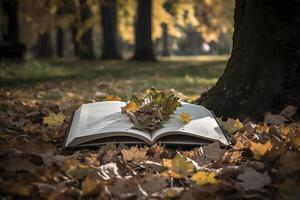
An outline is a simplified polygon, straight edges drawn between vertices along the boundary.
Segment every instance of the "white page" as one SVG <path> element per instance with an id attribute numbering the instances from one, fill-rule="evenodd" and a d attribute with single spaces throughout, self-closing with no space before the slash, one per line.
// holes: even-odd
<path id="1" fill-rule="evenodd" d="M 70 135 L 67 141 L 68 145 L 74 138 L 79 137 L 91 136 L 91 138 L 94 138 L 93 135 L 104 133 L 119 133 L 126 132 L 138 135 L 148 139 L 150 142 L 151 138 L 150 134 L 131 128 L 133 124 L 129 119 L 126 114 L 121 113 L 121 107 L 126 105 L 126 102 L 114 101 L 107 101 L 101 102 L 87 104 L 83 104 L 80 109 L 80 116 L 75 116 L 77 120 L 76 119 L 77 124 L 76 124 L 71 128 Z"/>
<path id="2" fill-rule="evenodd" d="M 155 140 L 161 136 L 166 135 L 166 133 L 172 134 L 172 133 L 176 134 L 180 134 L 180 133 L 184 134 L 197 136 L 202 138 L 206 138 L 214 140 L 218 140 L 224 144 L 228 144 L 228 143 L 221 130 L 219 126 L 211 112 L 202 106 L 186 103 L 182 102 L 182 107 L 178 108 L 168 121 L 164 124 L 162 128 L 153 133 L 152 140 Z M 192 118 L 192 121 L 185 125 L 180 121 L 180 116 L 179 116 L 181 112 L 185 112 L 190 114 Z"/>

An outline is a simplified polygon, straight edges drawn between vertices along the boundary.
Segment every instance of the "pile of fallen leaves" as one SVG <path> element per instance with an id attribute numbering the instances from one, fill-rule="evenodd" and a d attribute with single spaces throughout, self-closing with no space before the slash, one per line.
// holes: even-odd
<path id="1" fill-rule="evenodd" d="M 127 106 L 122 107 L 122 112 L 127 114 L 129 118 L 134 124 L 134 128 L 151 132 L 161 127 L 165 121 L 169 119 L 170 117 L 178 107 L 181 107 L 181 103 L 179 102 L 179 98 L 172 93 L 168 92 L 159 91 L 154 88 L 150 88 L 149 92 L 143 99 L 139 99 L 137 96 L 133 95 L 130 100 L 126 105 Z"/>
<path id="2" fill-rule="evenodd" d="M 79 102 L 71 98 L 62 103 L 50 101 L 22 100 L 16 100 L 11 92 L 0 92 L 2 110 L 0 114 L 0 188 L 1 199 L 47 199 L 51 200 L 60 199 L 300 199 L 300 152 L 300 123 L 291 122 L 291 112 L 283 112 L 279 115 L 270 114 L 266 116 L 265 123 L 256 124 L 251 122 L 243 123 L 238 120 L 230 119 L 223 122 L 224 127 L 230 133 L 233 140 L 232 147 L 221 148 L 216 142 L 206 146 L 189 149 L 185 148 L 170 148 L 156 144 L 152 146 L 129 146 L 108 144 L 97 149 L 85 149 L 70 151 L 62 151 L 62 144 L 64 133 L 70 120 L 71 113 Z"/>

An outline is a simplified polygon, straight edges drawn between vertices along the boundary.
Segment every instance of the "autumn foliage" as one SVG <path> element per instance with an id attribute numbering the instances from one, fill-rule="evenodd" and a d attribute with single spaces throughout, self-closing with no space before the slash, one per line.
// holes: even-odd
<path id="1" fill-rule="evenodd" d="M 65 104 L 49 102 L 43 104 L 33 101 L 14 101 L 9 93 L 4 92 L 0 94 L 7 111 L 0 113 L 1 125 L 0 182 L 1 194 L 4 198 L 57 199 L 87 199 L 91 198 L 106 199 L 167 199 L 186 199 L 201 198 L 215 199 L 220 198 L 238 199 L 245 198 L 268 198 L 279 197 L 283 199 L 294 199 L 299 198 L 300 142 L 300 125 L 291 121 L 294 109 L 288 108 L 279 115 L 267 116 L 264 123 L 241 122 L 233 119 L 223 120 L 223 125 L 232 137 L 233 145 L 229 147 L 222 147 L 216 142 L 207 146 L 191 148 L 173 148 L 156 144 L 152 146 L 129 146 L 109 144 L 95 149 L 83 149 L 68 151 L 62 150 L 62 142 L 64 134 L 70 120 L 70 115 L 77 101 L 73 98 L 64 100 Z M 278 121 L 279 118 L 285 118 L 285 121 Z"/>

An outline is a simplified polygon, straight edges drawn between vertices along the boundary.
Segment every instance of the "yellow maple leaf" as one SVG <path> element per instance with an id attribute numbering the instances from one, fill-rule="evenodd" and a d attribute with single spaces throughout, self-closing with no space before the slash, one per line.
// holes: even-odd
<path id="1" fill-rule="evenodd" d="M 180 121 L 185 124 L 188 124 L 192 119 L 191 115 L 189 113 L 183 112 L 180 114 Z"/>
<path id="2" fill-rule="evenodd" d="M 131 101 L 126 105 L 127 106 L 121 107 L 122 112 L 125 113 L 126 111 L 133 112 L 137 111 L 138 107 L 138 106 L 135 102 Z"/>
<path id="3" fill-rule="evenodd" d="M 163 175 L 179 179 L 185 177 L 193 172 L 194 172 L 195 168 L 192 162 L 187 160 L 186 158 L 178 154 L 172 159 L 163 159 L 163 166 L 168 168 L 168 171 L 164 172 Z"/>
<path id="4" fill-rule="evenodd" d="M 201 171 L 196 173 L 191 177 L 192 182 L 193 181 L 196 182 L 197 185 L 216 184 L 217 184 L 217 181 L 215 177 L 216 176 L 215 173 L 211 172 L 207 172 Z"/>
<path id="5" fill-rule="evenodd" d="M 105 100 L 106 101 L 121 101 L 121 98 L 119 96 L 115 95 L 106 95 Z"/>
<path id="6" fill-rule="evenodd" d="M 62 124 L 63 124 L 64 120 L 65 120 L 65 116 L 64 114 L 60 112 L 61 113 L 55 114 L 56 113 L 51 113 L 46 117 L 43 118 L 43 123 L 48 125 L 49 126 L 58 126 Z"/>
<path id="7" fill-rule="evenodd" d="M 273 145 L 270 141 L 269 139 L 265 144 L 259 143 L 258 143 L 251 141 L 250 149 L 252 152 L 254 156 L 254 159 L 259 160 L 268 152 L 272 149 Z"/>

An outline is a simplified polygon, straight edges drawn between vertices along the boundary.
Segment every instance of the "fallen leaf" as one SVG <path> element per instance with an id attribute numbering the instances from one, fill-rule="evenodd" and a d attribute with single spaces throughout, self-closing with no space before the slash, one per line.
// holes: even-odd
<path id="1" fill-rule="evenodd" d="M 278 192 L 279 198 L 277 199 L 285 199 L 287 200 L 300 199 L 300 192 L 299 187 L 300 189 L 300 183 L 293 180 L 288 179 L 283 182 L 283 183 L 278 186 Z"/>
<path id="2" fill-rule="evenodd" d="M 279 115 L 284 116 L 282 117 L 288 118 L 292 117 L 296 112 L 297 111 L 297 107 L 295 107 L 290 105 L 288 106 L 281 111 Z"/>
<path id="3" fill-rule="evenodd" d="M 105 100 L 106 101 L 121 101 L 121 98 L 119 96 L 115 95 L 106 95 Z"/>
<path id="4" fill-rule="evenodd" d="M 0 187 L 4 187 L 6 190 L 7 191 L 15 195 L 18 195 L 28 197 L 32 195 L 34 191 L 34 187 L 30 184 L 21 182 L 5 183 L 7 182 L 1 184 L 4 184 Z"/>
<path id="5" fill-rule="evenodd" d="M 227 121 L 223 121 L 221 120 L 223 128 L 229 133 L 231 134 L 234 133 L 243 127 L 243 123 L 240 122 L 239 119 L 235 119 L 237 120 L 229 118 L 228 119 Z"/>
<path id="6" fill-rule="evenodd" d="M 165 179 L 160 176 L 149 174 L 151 175 L 146 176 L 141 185 L 142 188 L 148 193 L 161 192 L 168 184 Z"/>
<path id="7" fill-rule="evenodd" d="M 297 173 L 300 169 L 300 154 L 296 152 L 292 152 L 288 151 L 281 155 L 280 160 L 280 167 L 279 167 L 281 174 L 285 175 L 293 175 Z"/>
<path id="8" fill-rule="evenodd" d="M 265 173 L 260 173 L 255 170 L 253 168 L 247 167 L 242 174 L 238 175 L 237 179 L 243 182 L 237 183 L 237 185 L 239 185 L 246 191 L 257 191 L 261 190 L 264 186 L 271 184 L 271 179 L 266 171 Z"/>
<path id="9" fill-rule="evenodd" d="M 216 141 L 206 146 L 203 146 L 203 154 L 202 154 L 200 159 L 203 164 L 215 163 L 216 162 L 222 159 L 223 156 L 225 152 L 225 149 L 220 148 L 220 146 L 219 142 Z"/>
<path id="10" fill-rule="evenodd" d="M 187 160 L 186 158 L 178 154 L 172 159 L 163 159 L 163 166 L 167 167 L 168 169 L 168 171 L 164 173 L 163 174 L 163 175 L 168 176 L 179 179 L 185 177 L 193 172 L 194 172 L 195 168 L 192 162 Z"/>
<path id="11" fill-rule="evenodd" d="M 286 118 L 286 117 L 279 115 L 270 113 L 266 113 L 265 117 L 264 118 L 264 124 L 271 125 L 275 125 L 279 126 L 284 124 L 284 123 L 288 121 Z"/>
<path id="12" fill-rule="evenodd" d="M 134 161 L 135 163 L 139 163 L 145 160 L 147 160 L 147 155 L 146 157 L 147 151 L 146 149 L 140 149 L 136 146 L 134 146 L 132 147 L 131 148 L 127 150 L 128 149 L 122 149 L 121 151 L 123 156 L 123 160 L 128 162 L 129 161 Z"/>
<path id="13" fill-rule="evenodd" d="M 191 177 L 192 182 L 193 181 L 196 182 L 197 185 L 216 184 L 217 184 L 217 181 L 215 177 L 216 176 L 215 173 L 211 172 L 200 171 L 196 173 Z"/>
<path id="14" fill-rule="evenodd" d="M 180 114 L 180 121 L 184 124 L 188 124 L 192 119 L 191 115 L 189 113 L 183 112 Z"/>
<path id="15" fill-rule="evenodd" d="M 125 113 L 128 111 L 132 113 L 136 112 L 138 108 L 138 106 L 135 102 L 131 101 L 127 104 L 125 105 L 127 106 L 121 107 L 122 112 Z"/>
<path id="16" fill-rule="evenodd" d="M 271 150 L 273 146 L 271 142 L 270 141 L 269 139 L 265 144 L 255 142 L 251 141 L 250 149 L 252 152 L 254 156 L 254 159 L 259 160 L 267 153 Z"/>
<path id="17" fill-rule="evenodd" d="M 43 118 L 43 123 L 48 125 L 49 126 L 58 126 L 63 124 L 66 117 L 65 117 L 63 113 L 59 112 L 61 113 L 55 114 L 56 113 L 51 113 L 46 117 Z"/>
<path id="18" fill-rule="evenodd" d="M 97 176 L 88 175 L 83 181 L 81 185 L 82 193 L 83 191 L 83 196 L 93 195 L 98 194 L 102 192 L 104 188 L 103 189 L 103 184 L 99 177 L 97 179 Z"/>

